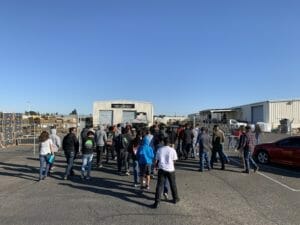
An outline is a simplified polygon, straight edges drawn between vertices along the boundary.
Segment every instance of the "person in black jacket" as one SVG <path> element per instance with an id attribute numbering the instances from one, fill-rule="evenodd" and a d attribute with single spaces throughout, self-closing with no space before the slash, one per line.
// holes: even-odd
<path id="1" fill-rule="evenodd" d="M 76 133 L 77 131 L 75 127 L 73 127 L 69 129 L 69 133 L 64 137 L 62 147 L 64 151 L 65 156 L 67 161 L 67 166 L 65 174 L 64 179 L 68 179 L 70 175 L 74 175 L 73 167 L 73 163 L 77 154 L 79 150 L 79 142 L 76 136 Z"/>

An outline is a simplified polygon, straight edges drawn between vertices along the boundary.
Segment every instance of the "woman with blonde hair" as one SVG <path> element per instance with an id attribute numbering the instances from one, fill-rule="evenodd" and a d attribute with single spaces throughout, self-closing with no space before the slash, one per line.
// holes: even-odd
<path id="1" fill-rule="evenodd" d="M 53 154 L 53 146 L 52 148 L 53 143 L 51 139 L 49 137 L 49 133 L 46 131 L 44 131 L 40 134 L 39 139 L 39 152 L 40 166 L 39 181 L 44 179 L 47 177 L 49 169 L 50 164 L 47 159 L 47 155 L 49 154 Z"/>

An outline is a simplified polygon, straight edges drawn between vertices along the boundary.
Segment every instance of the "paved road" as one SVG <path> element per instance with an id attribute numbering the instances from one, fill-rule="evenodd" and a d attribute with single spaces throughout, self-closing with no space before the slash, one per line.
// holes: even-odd
<path id="1" fill-rule="evenodd" d="M 181 201 L 175 205 L 170 202 L 162 201 L 160 208 L 154 210 L 150 207 L 153 202 L 155 185 L 156 180 L 152 181 L 151 191 L 141 192 L 132 185 L 133 176 L 118 176 L 115 172 L 115 162 L 111 163 L 99 170 L 93 170 L 92 174 L 93 180 L 89 182 L 82 182 L 77 175 L 71 180 L 61 180 L 66 163 L 63 157 L 57 157 L 54 175 L 41 182 L 37 182 L 39 162 L 37 157 L 33 157 L 32 147 L 19 147 L 15 149 L 4 150 L 0 154 L 0 221 L 0 225 L 51 225 L 82 224 L 86 225 L 107 224 L 111 225 L 118 224 L 126 225 L 157 224 L 173 225 L 192 224 L 214 225 L 225 224 L 269 224 L 300 225 L 300 171 L 276 166 L 263 166 L 259 173 L 247 175 L 240 173 L 241 169 L 238 165 L 239 161 L 234 152 L 230 152 L 231 162 L 226 168 L 226 172 L 218 169 L 208 172 L 201 173 L 197 171 L 198 162 L 194 160 L 181 161 L 177 163 L 177 181 Z M 76 165 L 79 172 L 80 161 Z M 215 168 L 221 168 L 218 164 Z"/>

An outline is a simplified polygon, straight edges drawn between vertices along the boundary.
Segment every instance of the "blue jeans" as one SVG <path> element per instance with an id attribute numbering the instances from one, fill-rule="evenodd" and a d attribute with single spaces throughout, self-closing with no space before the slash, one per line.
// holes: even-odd
<path id="1" fill-rule="evenodd" d="M 85 174 L 85 170 L 87 173 L 87 177 L 90 177 L 91 168 L 92 164 L 93 154 L 83 154 L 82 158 L 82 162 L 81 173 L 83 177 Z"/>
<path id="2" fill-rule="evenodd" d="M 41 155 L 39 156 L 40 162 L 40 171 L 39 178 L 42 179 L 43 175 L 46 177 L 47 177 L 49 169 L 50 164 L 48 163 L 46 159 L 47 159 L 47 156 L 45 155 Z"/>
<path id="3" fill-rule="evenodd" d="M 259 168 L 258 167 L 254 160 L 253 161 L 252 155 L 250 150 L 245 150 L 244 148 L 244 158 L 246 170 L 246 172 L 249 172 L 250 166 L 251 163 L 254 168 L 255 169 Z"/>
<path id="4" fill-rule="evenodd" d="M 71 172 L 72 174 L 73 169 L 73 165 L 75 156 L 75 152 L 65 152 L 65 156 L 67 161 L 67 166 L 65 176 L 69 176 L 70 174 Z"/>
<path id="5" fill-rule="evenodd" d="M 208 152 L 203 150 L 200 150 L 199 155 L 200 160 L 199 163 L 200 167 L 200 171 L 203 171 L 204 169 L 204 159 L 206 163 L 208 169 L 210 169 L 210 161 L 208 156 Z"/>
<path id="6" fill-rule="evenodd" d="M 134 177 L 134 182 L 135 184 L 139 184 L 139 165 L 137 160 L 136 160 L 134 161 L 133 162 L 133 171 L 134 175 L 133 173 Z"/>
<path id="7" fill-rule="evenodd" d="M 255 136 L 256 140 L 256 144 L 259 144 L 260 140 L 260 134 L 257 134 L 256 132 Z"/>

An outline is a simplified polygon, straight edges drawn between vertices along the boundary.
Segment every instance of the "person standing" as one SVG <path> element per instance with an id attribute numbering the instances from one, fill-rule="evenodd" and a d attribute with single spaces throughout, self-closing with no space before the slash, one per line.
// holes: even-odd
<path id="1" fill-rule="evenodd" d="M 189 125 L 187 124 L 186 123 L 185 129 L 183 135 L 183 151 L 184 159 L 187 160 L 189 155 L 190 150 L 192 146 L 193 135 L 192 130 L 191 130 Z"/>
<path id="2" fill-rule="evenodd" d="M 164 146 L 158 149 L 156 156 L 156 165 L 158 168 L 158 174 L 155 197 L 155 201 L 153 205 L 153 208 L 158 208 L 160 203 L 161 195 L 163 188 L 164 188 L 165 180 L 168 179 L 173 199 L 173 203 L 175 204 L 180 201 L 178 195 L 176 181 L 175 172 L 174 161 L 178 160 L 177 154 L 175 149 L 169 146 L 169 141 L 167 137 L 166 136 L 163 140 Z"/>
<path id="3" fill-rule="evenodd" d="M 224 138 L 224 133 L 220 131 L 218 125 L 215 125 L 213 129 L 212 146 L 212 154 L 210 164 L 210 165 L 213 170 L 213 165 L 216 160 L 216 154 L 218 153 L 221 163 L 221 170 L 225 170 L 225 163 L 226 157 L 223 151 L 223 145 L 225 137 Z"/>
<path id="4" fill-rule="evenodd" d="M 50 130 L 50 139 L 52 140 L 53 144 L 53 154 L 55 155 L 56 151 L 57 153 L 58 151 L 61 146 L 61 140 L 59 136 L 57 135 L 57 131 L 55 127 L 52 127 Z M 51 163 L 49 169 L 49 176 L 51 171 L 52 173 L 54 168 L 53 163 Z"/>
<path id="5" fill-rule="evenodd" d="M 98 130 L 96 131 L 95 138 L 96 146 L 97 158 L 96 162 L 97 168 L 101 168 L 103 167 L 102 162 L 102 156 L 104 152 L 104 148 L 107 140 L 107 135 L 104 129 L 104 126 L 100 126 Z"/>
<path id="6" fill-rule="evenodd" d="M 115 139 L 114 128 L 115 127 L 111 126 L 108 128 L 106 144 L 105 146 L 106 150 L 106 163 L 110 162 L 109 161 L 109 154 L 111 155 L 111 159 L 114 160 L 115 160 L 115 156 L 114 139 Z"/>
<path id="7" fill-rule="evenodd" d="M 83 179 L 90 180 L 90 175 L 92 163 L 93 156 L 93 152 L 96 145 L 95 142 L 94 138 L 94 134 L 92 131 L 88 131 L 87 136 L 85 139 L 83 139 L 81 151 L 82 151 L 82 158 L 81 177 L 82 181 Z M 85 172 L 87 173 L 85 177 Z"/>
<path id="8" fill-rule="evenodd" d="M 255 139 L 253 135 L 252 133 L 251 135 L 251 127 L 246 125 L 245 130 L 247 132 L 243 132 L 243 133 L 240 138 L 238 149 L 243 151 L 244 160 L 245 164 L 245 171 L 244 169 L 243 173 L 250 173 L 250 166 L 251 164 L 254 168 L 254 172 L 256 172 L 259 168 L 255 162 L 252 157 L 252 153 L 255 145 Z"/>
<path id="9" fill-rule="evenodd" d="M 201 128 L 201 133 L 199 133 L 198 141 L 199 147 L 199 156 L 200 160 L 199 162 L 200 166 L 199 171 L 202 172 L 204 171 L 204 160 L 205 160 L 207 167 L 208 170 L 210 170 L 210 161 L 208 156 L 209 152 L 212 148 L 211 141 L 211 139 L 208 133 L 208 128 L 204 127 Z"/>
<path id="10" fill-rule="evenodd" d="M 130 155 L 132 159 L 133 165 L 132 164 L 133 169 L 134 187 L 138 187 L 140 185 L 139 178 L 139 167 L 137 157 L 137 151 L 139 146 L 141 142 L 141 131 L 138 130 L 136 135 L 134 139 L 131 142 L 128 149 L 129 155 Z"/>
<path id="11" fill-rule="evenodd" d="M 52 146 L 53 144 L 52 140 L 49 137 L 49 133 L 46 131 L 44 131 L 40 134 L 39 139 L 39 152 L 40 166 L 39 181 L 42 180 L 43 180 L 47 177 L 49 169 L 50 164 L 47 160 L 47 156 L 48 154 L 52 154 L 53 152 Z"/>
<path id="12" fill-rule="evenodd" d="M 197 125 L 194 127 L 192 131 L 193 137 L 192 152 L 192 158 L 195 158 L 198 154 L 199 156 L 199 150 L 197 148 L 197 142 L 200 131 L 199 124 L 195 124 Z"/>
<path id="13" fill-rule="evenodd" d="M 75 127 L 71 127 L 73 128 L 69 128 L 69 133 L 64 137 L 62 145 L 66 159 L 67 163 L 67 166 L 66 171 L 64 177 L 65 180 L 69 178 L 69 176 L 70 176 L 74 175 L 73 166 L 73 162 L 74 164 L 75 157 L 79 150 L 79 142 L 76 136 L 76 133 L 77 131 Z"/>
<path id="14" fill-rule="evenodd" d="M 122 134 L 119 134 L 115 139 L 116 143 L 115 147 L 116 147 L 117 156 L 117 160 L 118 174 L 121 175 L 122 175 L 122 167 L 124 164 L 125 168 L 125 173 L 126 175 L 130 175 L 129 173 L 128 154 L 128 147 L 131 140 L 130 136 L 127 130 L 128 129 L 123 128 L 122 130 Z"/>
<path id="15" fill-rule="evenodd" d="M 154 151 L 152 147 L 150 146 L 150 142 L 148 138 L 144 137 L 141 144 L 138 149 L 136 154 L 139 165 L 140 171 L 140 187 L 141 189 L 145 188 L 143 186 L 144 177 L 146 177 L 146 187 L 145 187 L 148 191 L 150 188 L 150 180 L 151 166 L 153 162 L 154 156 Z"/>
<path id="16" fill-rule="evenodd" d="M 256 144 L 259 144 L 260 140 L 260 138 L 262 131 L 260 126 L 258 125 L 260 124 L 256 124 L 255 127 L 254 131 L 256 140 Z"/>

